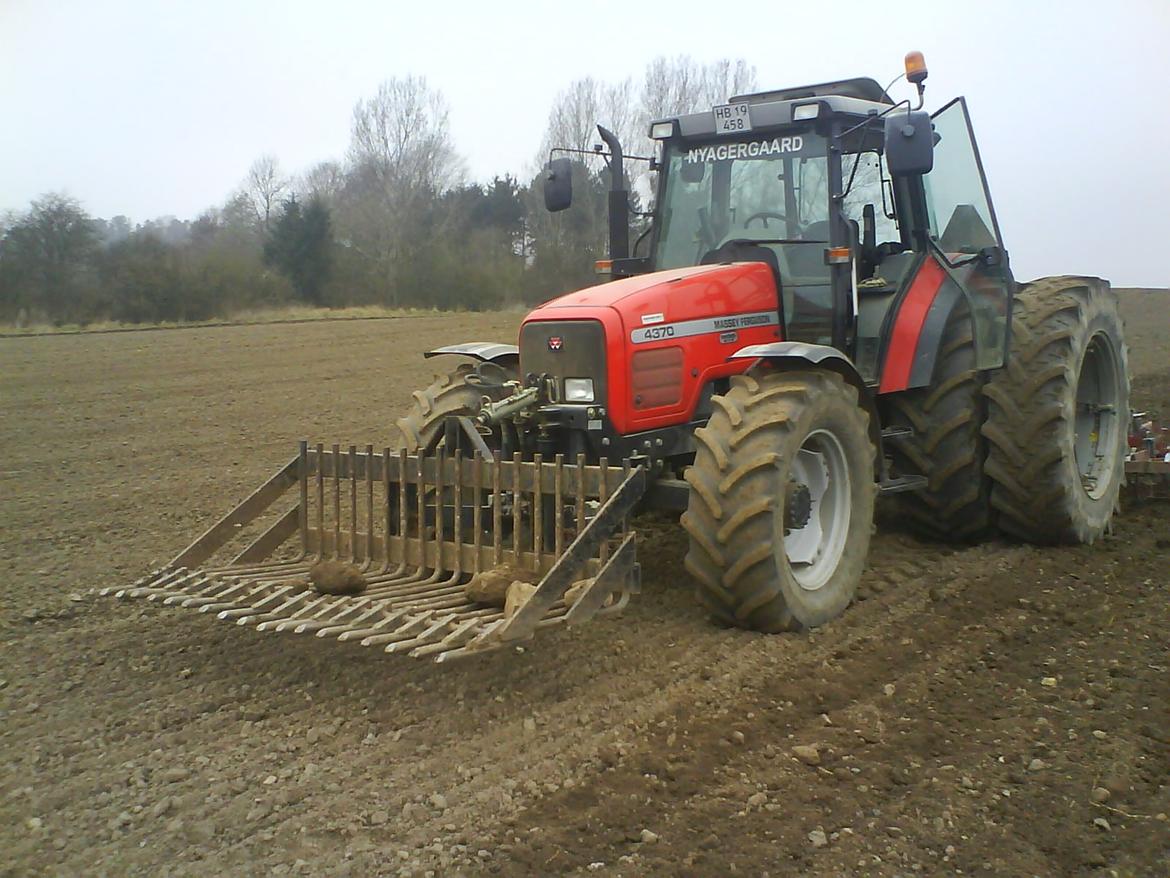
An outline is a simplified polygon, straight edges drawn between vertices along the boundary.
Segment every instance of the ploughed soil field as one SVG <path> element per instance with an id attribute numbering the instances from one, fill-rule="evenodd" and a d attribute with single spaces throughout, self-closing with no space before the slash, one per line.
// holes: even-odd
<path id="1" fill-rule="evenodd" d="M 444 363 L 422 360 L 421 351 L 447 341 L 514 338 L 520 313 L 0 339 L 0 875 L 795 875 L 1170 875 L 1170 506 L 1126 507 L 1113 535 L 1091 547 L 1043 549 L 1003 542 L 960 548 L 921 542 L 883 520 L 858 600 L 840 619 L 810 634 L 771 637 L 714 628 L 697 607 L 681 561 L 686 547 L 678 523 L 660 515 L 638 520 L 644 589 L 624 614 L 573 630 L 546 632 L 521 649 L 442 667 L 318 638 L 256 632 L 189 611 L 95 596 L 99 587 L 129 583 L 172 556 L 292 456 L 297 440 L 386 445 L 397 413 Z M 1136 404 L 1170 410 L 1170 293 L 1126 293 Z"/>

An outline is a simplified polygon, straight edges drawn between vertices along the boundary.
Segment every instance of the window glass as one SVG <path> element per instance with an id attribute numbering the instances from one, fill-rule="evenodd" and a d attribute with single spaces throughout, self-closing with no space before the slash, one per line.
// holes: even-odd
<path id="1" fill-rule="evenodd" d="M 973 254 L 983 248 L 997 245 L 995 227 L 969 129 L 964 104 L 957 100 L 934 116 L 934 127 L 939 139 L 935 147 L 933 171 L 924 177 L 931 236 L 944 254 Z"/>

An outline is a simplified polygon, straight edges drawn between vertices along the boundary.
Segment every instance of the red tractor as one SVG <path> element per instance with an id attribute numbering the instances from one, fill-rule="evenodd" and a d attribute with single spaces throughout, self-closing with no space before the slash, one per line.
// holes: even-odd
<path id="1" fill-rule="evenodd" d="M 906 77 L 918 87 L 917 107 L 895 102 L 874 80 L 862 78 L 740 96 L 711 110 L 654 121 L 656 198 L 643 252 L 632 254 L 623 148 L 603 127 L 612 184 L 609 200 L 610 281 L 551 300 L 526 316 L 516 345 L 473 341 L 428 352 L 469 360 L 425 390 L 399 424 L 404 447 L 396 453 L 307 447 L 284 471 L 283 485 L 300 484 L 300 502 L 236 561 L 253 562 L 300 529 L 300 555 L 271 567 L 246 567 L 202 579 L 194 602 L 237 618 L 441 657 L 514 642 L 546 624 L 577 621 L 622 605 L 639 580 L 626 518 L 645 506 L 679 510 L 690 542 L 685 564 L 706 607 L 719 622 L 771 633 L 823 624 L 847 608 L 863 574 L 877 494 L 897 494 L 906 519 L 929 537 L 970 542 L 994 533 L 1044 543 L 1090 542 L 1104 534 L 1117 505 L 1127 449 L 1128 381 L 1122 326 L 1109 284 L 1094 277 L 1050 277 L 1019 285 L 1011 273 L 964 99 L 958 97 L 931 115 L 921 110 L 925 64 L 911 52 Z M 325 599 L 304 588 L 274 592 L 278 571 L 300 570 L 323 557 L 346 557 L 367 571 L 371 589 L 360 598 Z M 538 582 L 527 602 L 506 612 L 480 603 L 465 587 L 506 562 Z M 207 536 L 138 590 L 187 602 L 191 586 L 175 584 L 219 542 Z M 545 198 L 550 211 L 571 206 L 572 159 L 561 156 L 547 167 Z"/>

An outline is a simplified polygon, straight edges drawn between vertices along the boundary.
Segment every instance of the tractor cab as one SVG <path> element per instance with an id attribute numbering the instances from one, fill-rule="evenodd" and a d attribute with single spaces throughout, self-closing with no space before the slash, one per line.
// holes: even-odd
<path id="1" fill-rule="evenodd" d="M 927 349 L 940 333 L 921 331 L 928 320 L 943 321 L 962 297 L 972 316 L 979 369 L 993 369 L 1003 365 L 1013 282 L 963 98 L 953 100 L 932 116 L 895 101 L 871 78 L 860 78 L 739 96 L 711 110 L 653 121 L 649 135 L 660 144 L 656 201 L 646 252 L 625 259 L 628 224 L 624 192 L 611 193 L 610 235 L 614 277 L 707 264 L 764 262 L 774 274 L 783 339 L 832 347 L 848 356 L 866 382 L 884 393 L 928 385 L 935 352 Z M 906 76 L 921 89 L 927 72 L 919 54 L 910 53 Z M 620 145 L 603 130 L 615 164 L 615 186 L 622 186 Z"/>

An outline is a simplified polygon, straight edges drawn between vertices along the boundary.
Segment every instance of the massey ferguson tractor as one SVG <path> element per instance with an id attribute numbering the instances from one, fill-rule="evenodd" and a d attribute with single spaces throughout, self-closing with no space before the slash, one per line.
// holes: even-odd
<path id="1" fill-rule="evenodd" d="M 825 624 L 850 606 L 865 564 L 878 494 L 896 494 L 905 519 L 932 538 L 968 542 L 996 534 L 1043 544 L 1091 543 L 1108 529 L 1123 481 L 1129 429 L 1127 355 L 1116 300 L 1105 280 L 1052 276 L 1021 285 L 1011 273 L 965 101 L 958 97 L 931 115 L 921 109 L 926 68 L 920 53 L 909 54 L 905 77 L 917 87 L 917 106 L 895 101 L 872 79 L 862 78 L 739 96 L 713 109 L 652 122 L 657 180 L 652 222 L 631 254 L 629 194 L 621 144 L 602 127 L 610 184 L 608 281 L 546 302 L 524 318 L 517 344 L 466 341 L 427 353 L 463 358 L 454 370 L 415 395 L 396 448 L 301 444 L 296 458 L 165 567 L 117 594 L 191 607 L 261 629 L 313 634 L 444 660 L 518 643 L 542 628 L 619 611 L 640 587 L 632 515 L 647 507 L 678 511 L 690 542 L 685 563 L 701 601 L 718 623 L 771 633 Z M 554 212 L 571 206 L 573 159 L 563 155 L 546 167 L 545 204 Z M 322 587 L 315 573 L 328 566 L 344 570 L 345 588 Z"/>

